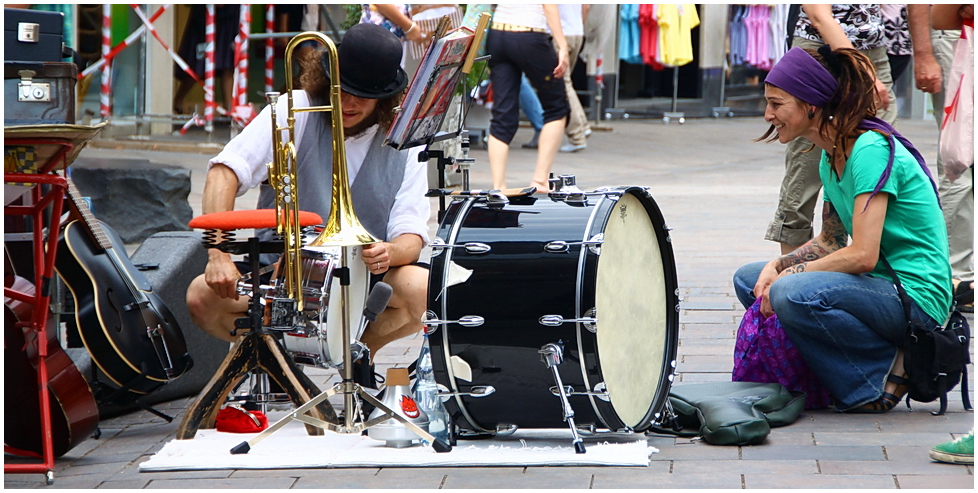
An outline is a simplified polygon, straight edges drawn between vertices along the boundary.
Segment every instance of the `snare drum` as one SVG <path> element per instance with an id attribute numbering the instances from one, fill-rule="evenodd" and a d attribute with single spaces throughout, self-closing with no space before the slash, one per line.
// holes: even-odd
<path id="1" fill-rule="evenodd" d="M 283 332 L 282 345 L 297 363 L 327 368 L 340 366 L 343 362 L 342 315 L 340 280 L 333 273 L 341 267 L 342 247 L 303 247 L 301 253 L 302 285 L 304 304 L 300 317 L 302 325 L 290 331 Z M 366 326 L 363 313 L 369 287 L 369 272 L 361 257 L 362 246 L 347 246 L 347 265 L 350 271 L 349 303 L 351 343 L 358 340 Z M 281 273 L 277 284 L 282 285 Z"/>
<path id="2" fill-rule="evenodd" d="M 446 403 L 460 430 L 488 434 L 511 427 L 554 428 L 564 427 L 562 409 L 553 375 L 538 353 L 543 345 L 560 341 L 564 347 L 564 361 L 558 368 L 579 425 L 619 431 L 642 431 L 659 422 L 675 372 L 678 337 L 678 298 L 675 262 L 667 228 L 654 200 L 644 188 L 632 187 L 588 193 L 586 203 L 562 201 L 542 195 L 514 199 L 500 208 L 479 197 L 453 201 L 447 209 L 433 248 L 429 289 L 429 315 L 437 319 L 430 339 L 436 382 L 448 388 L 452 396 Z M 450 322 L 469 316 L 484 317 L 484 324 L 475 328 Z M 488 395 L 469 395 L 474 387 L 492 386 L 496 391 Z"/>

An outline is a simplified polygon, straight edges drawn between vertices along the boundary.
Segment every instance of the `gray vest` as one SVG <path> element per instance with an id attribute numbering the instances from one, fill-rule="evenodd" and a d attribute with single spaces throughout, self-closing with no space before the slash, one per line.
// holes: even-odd
<path id="1" fill-rule="evenodd" d="M 403 181 L 408 153 L 399 151 L 383 144 L 385 134 L 379 130 L 372 142 L 362 165 L 351 187 L 353 206 L 358 219 L 372 235 L 387 242 L 387 225 L 396 195 Z M 297 184 L 299 192 L 299 210 L 316 212 L 326 221 L 331 210 L 332 179 L 332 137 L 330 121 L 326 112 L 313 112 L 309 114 L 301 145 L 297 152 Z M 274 192 L 268 184 L 261 184 L 257 208 L 274 209 Z M 259 236 L 263 241 L 271 238 L 273 230 L 260 231 Z M 269 257 L 263 255 L 263 261 Z"/>

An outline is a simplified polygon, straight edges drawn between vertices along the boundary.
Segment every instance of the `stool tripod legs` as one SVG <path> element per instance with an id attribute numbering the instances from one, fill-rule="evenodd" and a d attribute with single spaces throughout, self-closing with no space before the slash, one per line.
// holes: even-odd
<path id="1" fill-rule="evenodd" d="M 188 409 L 176 433 L 176 439 L 194 439 L 198 428 L 214 428 L 217 414 L 239 380 L 248 372 L 256 368 L 261 368 L 269 377 L 277 382 L 296 405 L 301 406 L 311 400 L 319 391 L 311 380 L 298 369 L 284 353 L 273 335 L 262 333 L 248 333 L 237 341 L 208 384 L 195 401 Z M 336 421 L 336 414 L 329 402 L 317 402 L 312 411 L 313 415 L 323 421 Z M 322 435 L 322 429 L 307 425 L 307 432 L 311 435 Z"/>

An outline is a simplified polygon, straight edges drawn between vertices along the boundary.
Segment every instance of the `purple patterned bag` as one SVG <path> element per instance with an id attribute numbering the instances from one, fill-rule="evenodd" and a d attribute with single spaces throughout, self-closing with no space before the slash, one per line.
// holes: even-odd
<path id="1" fill-rule="evenodd" d="M 765 319 L 760 311 L 761 297 L 746 312 L 737 333 L 734 355 L 733 381 L 768 383 L 779 383 L 790 391 L 800 391 L 806 394 L 805 409 L 819 409 L 828 407 L 832 400 L 830 395 L 807 365 L 798 351 L 787 336 L 775 315 Z"/>

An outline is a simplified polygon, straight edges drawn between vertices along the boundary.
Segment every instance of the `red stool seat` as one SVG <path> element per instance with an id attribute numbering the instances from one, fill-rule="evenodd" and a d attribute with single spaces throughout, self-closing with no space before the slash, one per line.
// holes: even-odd
<path id="1" fill-rule="evenodd" d="M 188 226 L 195 229 L 207 229 L 227 231 L 241 229 L 270 228 L 277 226 L 275 209 L 259 209 L 257 210 L 239 210 L 211 213 L 195 217 L 189 222 Z M 313 212 L 299 211 L 299 227 L 311 226 L 323 223 L 321 216 Z"/>

